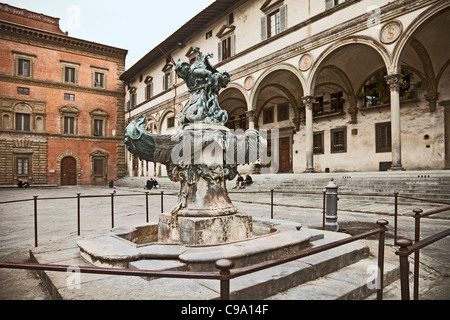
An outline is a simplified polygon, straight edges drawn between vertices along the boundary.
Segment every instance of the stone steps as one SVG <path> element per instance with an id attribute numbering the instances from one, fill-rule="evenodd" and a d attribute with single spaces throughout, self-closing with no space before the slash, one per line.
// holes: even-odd
<path id="1" fill-rule="evenodd" d="M 344 268 L 315 280 L 295 287 L 266 298 L 270 300 L 360 300 L 369 297 L 372 293 L 376 292 L 375 282 L 374 278 L 376 274 L 377 259 L 369 258 L 357 262 Z M 398 263 L 393 263 L 389 262 L 384 264 L 384 272 L 383 285 L 386 286 L 396 281 L 399 277 L 399 272 Z"/>

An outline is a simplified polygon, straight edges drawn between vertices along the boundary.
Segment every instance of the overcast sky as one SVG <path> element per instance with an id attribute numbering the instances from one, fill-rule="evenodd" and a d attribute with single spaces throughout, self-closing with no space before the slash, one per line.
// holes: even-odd
<path id="1" fill-rule="evenodd" d="M 120 0 L 0 0 L 2 2 L 13 6 L 48 15 L 53 17 L 60 18 L 60 27 L 63 32 L 68 31 L 71 37 L 87 40 L 128 50 L 126 70 L 134 64 L 148 52 L 168 37 L 198 13 L 215 1 L 213 0 L 131 0 L 126 1 Z"/>

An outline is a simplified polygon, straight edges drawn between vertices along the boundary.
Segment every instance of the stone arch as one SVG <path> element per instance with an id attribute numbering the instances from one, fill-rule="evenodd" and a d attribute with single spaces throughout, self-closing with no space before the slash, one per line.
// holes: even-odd
<path id="1" fill-rule="evenodd" d="M 295 67 L 286 63 L 282 63 L 284 64 L 279 64 L 270 68 L 266 69 L 258 78 L 255 83 L 253 87 L 254 88 L 251 93 L 249 99 L 250 102 L 249 107 L 249 111 L 252 110 L 257 111 L 256 108 L 257 103 L 256 102 L 259 94 L 262 89 L 261 85 L 267 77 L 277 71 L 288 71 L 295 75 L 301 85 L 303 92 L 305 91 L 306 83 L 304 78 L 300 71 Z"/>
<path id="2" fill-rule="evenodd" d="M 306 95 L 313 95 L 316 79 L 320 72 L 323 67 L 323 62 L 339 49 L 340 49 L 346 46 L 357 44 L 366 45 L 374 49 L 379 55 L 382 59 L 384 63 L 387 70 L 389 70 L 389 66 L 391 65 L 391 59 L 389 54 L 383 45 L 377 41 L 369 37 L 361 36 L 352 36 L 334 43 L 322 52 L 313 64 L 312 68 L 306 83 L 305 89 Z"/>
<path id="3" fill-rule="evenodd" d="M 164 127 L 164 122 L 168 117 L 169 116 L 174 116 L 175 118 L 175 110 L 172 108 L 167 108 L 161 115 L 159 119 L 158 133 L 161 134 Z"/>
<path id="4" fill-rule="evenodd" d="M 413 39 L 416 32 L 425 27 L 428 22 L 435 16 L 449 10 L 450 6 L 450 2 L 444 2 L 440 2 L 427 9 L 426 11 L 422 13 L 412 21 L 410 25 L 406 28 L 397 41 L 397 43 L 393 51 L 392 60 L 391 73 L 399 73 L 401 68 L 401 62 L 406 49 Z"/>
<path id="5" fill-rule="evenodd" d="M 228 120 L 226 126 L 231 129 L 235 129 L 237 125 L 240 129 L 245 129 L 248 125 L 246 114 L 245 114 L 248 109 L 248 95 L 246 91 L 240 85 L 233 83 L 221 92 L 219 96 L 219 103 L 221 108 L 227 112 L 228 116 Z"/>
<path id="6" fill-rule="evenodd" d="M 285 99 L 289 104 L 289 108 L 293 111 L 293 116 L 290 120 L 293 122 L 294 130 L 299 130 L 300 126 L 300 112 L 301 100 L 304 91 L 305 79 L 299 70 L 295 67 L 289 64 L 279 64 L 266 70 L 260 75 L 255 83 L 254 88 L 250 97 L 251 105 L 248 109 L 255 112 L 255 124 L 258 124 L 259 118 L 267 100 L 272 100 L 276 96 L 281 99 Z M 266 90 L 272 91 L 263 102 L 259 101 Z M 281 76 L 283 80 L 276 79 Z"/>
<path id="7" fill-rule="evenodd" d="M 66 157 L 70 157 L 74 158 L 76 162 L 77 176 L 77 185 L 81 185 L 81 160 L 79 156 L 75 153 L 69 150 L 62 153 L 57 157 L 56 162 L 56 168 L 57 184 L 61 186 L 61 161 Z"/>

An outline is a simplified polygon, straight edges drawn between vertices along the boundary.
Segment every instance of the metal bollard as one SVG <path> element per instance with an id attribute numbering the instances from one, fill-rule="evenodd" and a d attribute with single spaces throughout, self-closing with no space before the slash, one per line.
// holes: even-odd
<path id="1" fill-rule="evenodd" d="M 334 179 L 331 179 L 330 183 L 326 187 L 326 203 L 325 226 L 325 230 L 330 231 L 339 231 L 339 226 L 337 222 L 337 206 L 338 196 L 337 192 L 338 186 L 334 183 Z"/>

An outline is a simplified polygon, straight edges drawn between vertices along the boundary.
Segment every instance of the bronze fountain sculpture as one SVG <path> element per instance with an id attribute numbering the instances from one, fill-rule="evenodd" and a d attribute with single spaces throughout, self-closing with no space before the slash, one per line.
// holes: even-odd
<path id="1" fill-rule="evenodd" d="M 176 133 L 163 135 L 147 132 L 145 128 L 147 121 L 145 117 L 141 117 L 127 125 L 125 136 L 125 143 L 130 152 L 141 159 L 165 165 L 170 179 L 181 183 L 177 204 L 170 213 L 161 214 L 159 224 L 159 242 L 177 242 L 195 244 L 210 244 L 238 240 L 250 237 L 252 230 L 251 217 L 238 211 L 229 198 L 225 181 L 235 179 L 238 165 L 256 162 L 267 149 L 267 140 L 256 129 L 249 129 L 242 134 L 234 134 L 224 126 L 228 120 L 228 113 L 219 106 L 219 90 L 227 87 L 231 76 L 226 72 L 218 70 L 209 63 L 210 54 L 204 55 L 194 48 L 198 55 L 196 61 L 192 64 L 179 60 L 175 67 L 178 77 L 184 80 L 189 90 L 190 97 L 189 102 L 178 115 L 181 126 Z"/>

